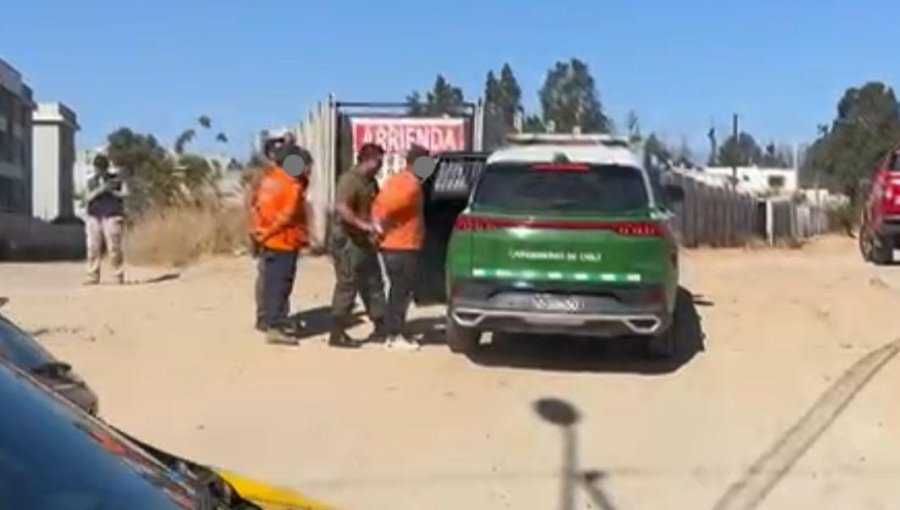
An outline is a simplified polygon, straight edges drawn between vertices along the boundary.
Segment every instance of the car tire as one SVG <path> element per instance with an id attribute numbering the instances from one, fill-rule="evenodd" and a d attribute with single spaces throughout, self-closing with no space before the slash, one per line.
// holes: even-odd
<path id="1" fill-rule="evenodd" d="M 876 234 L 873 234 L 873 243 L 871 255 L 872 262 L 877 265 L 887 265 L 893 263 L 893 251 L 894 245 L 892 240 Z"/>
<path id="2" fill-rule="evenodd" d="M 871 227 L 867 221 L 863 221 L 860 227 L 858 236 L 859 248 L 863 259 L 876 265 L 887 265 L 893 263 L 893 250 L 895 246 L 895 240 L 878 234 L 878 232 Z"/>
<path id="3" fill-rule="evenodd" d="M 687 324 L 683 316 L 686 311 L 684 307 L 684 303 L 678 302 L 674 309 L 671 322 L 666 330 L 646 338 L 645 351 L 648 358 L 660 360 L 670 360 L 677 357 L 681 353 L 683 340 L 691 333 L 685 331 Z"/>
<path id="4" fill-rule="evenodd" d="M 674 358 L 678 354 L 677 328 L 674 323 L 663 332 L 653 336 L 647 337 L 645 347 L 647 357 L 653 359 L 666 360 Z"/>
<path id="5" fill-rule="evenodd" d="M 867 231 L 865 223 L 862 223 L 858 236 L 858 247 L 862 257 L 865 262 L 872 262 L 873 242 L 871 238 L 871 234 Z"/>
<path id="6" fill-rule="evenodd" d="M 453 353 L 465 354 L 473 352 L 479 347 L 482 334 L 482 332 L 471 328 L 466 328 L 458 325 L 451 318 L 447 317 L 445 333 L 447 345 Z"/>

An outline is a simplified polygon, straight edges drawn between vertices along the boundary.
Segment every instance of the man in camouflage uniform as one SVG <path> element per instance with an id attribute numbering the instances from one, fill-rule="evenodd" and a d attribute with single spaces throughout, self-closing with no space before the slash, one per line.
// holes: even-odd
<path id="1" fill-rule="evenodd" d="M 374 329 L 368 341 L 378 341 L 384 338 L 384 319 L 386 300 L 377 250 L 378 237 L 381 233 L 378 226 L 371 221 L 371 207 L 379 189 L 375 177 L 382 166 L 384 151 L 381 146 L 369 143 L 361 147 L 358 163 L 341 175 L 336 189 L 335 213 L 329 237 L 329 246 L 335 269 L 335 284 L 332 301 L 332 328 L 328 344 L 338 347 L 358 347 L 358 343 L 347 334 L 346 330 L 350 323 L 357 293 L 361 296 Z"/>

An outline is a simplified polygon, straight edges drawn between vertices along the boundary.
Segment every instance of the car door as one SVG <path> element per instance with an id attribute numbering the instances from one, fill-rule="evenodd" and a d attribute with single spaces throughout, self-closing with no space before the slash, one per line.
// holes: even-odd
<path id="1" fill-rule="evenodd" d="M 445 266 L 448 244 L 456 219 L 468 204 L 470 195 L 487 159 L 488 153 L 474 152 L 455 152 L 436 155 L 437 165 L 432 175 L 423 182 L 423 191 L 425 230 L 425 237 L 419 262 L 419 273 L 414 294 L 415 303 L 421 306 L 446 302 L 445 275 Z"/>

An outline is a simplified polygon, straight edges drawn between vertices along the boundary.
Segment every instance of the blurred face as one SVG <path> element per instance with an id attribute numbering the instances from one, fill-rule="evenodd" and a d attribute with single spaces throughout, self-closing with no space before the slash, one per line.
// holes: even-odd
<path id="1" fill-rule="evenodd" d="M 363 166 L 365 170 L 368 175 L 374 175 L 382 168 L 383 164 L 383 156 L 379 156 L 377 157 L 373 157 L 368 159 L 363 162 Z"/>

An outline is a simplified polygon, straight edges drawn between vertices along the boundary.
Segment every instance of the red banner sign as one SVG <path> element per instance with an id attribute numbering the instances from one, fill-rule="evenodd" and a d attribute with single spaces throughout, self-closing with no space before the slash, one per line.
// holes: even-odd
<path id="1" fill-rule="evenodd" d="M 354 159 L 364 143 L 375 143 L 381 145 L 386 151 L 383 175 L 399 170 L 405 165 L 404 158 L 410 147 L 415 144 L 426 148 L 433 153 L 448 151 L 461 151 L 466 149 L 464 118 L 403 118 L 377 117 L 356 117 L 351 119 L 353 138 Z"/>

